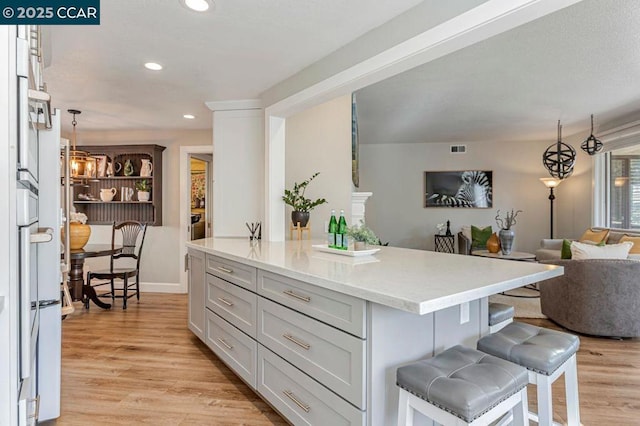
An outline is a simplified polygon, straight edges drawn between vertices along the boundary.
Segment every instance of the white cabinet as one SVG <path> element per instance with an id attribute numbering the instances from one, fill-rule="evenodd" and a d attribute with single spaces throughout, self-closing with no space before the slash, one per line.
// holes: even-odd
<path id="1" fill-rule="evenodd" d="M 205 283 L 205 254 L 200 251 L 188 249 L 188 283 L 189 287 L 188 296 L 188 326 L 191 331 L 203 341 L 205 341 L 205 328 L 206 324 L 205 309 L 205 294 L 206 290 Z"/>

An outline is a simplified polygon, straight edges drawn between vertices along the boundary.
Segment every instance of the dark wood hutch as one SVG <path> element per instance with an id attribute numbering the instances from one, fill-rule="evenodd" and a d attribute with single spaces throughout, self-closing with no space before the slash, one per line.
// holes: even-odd
<path id="1" fill-rule="evenodd" d="M 73 203 L 77 211 L 87 214 L 89 224 L 106 225 L 125 220 L 135 220 L 153 226 L 162 226 L 162 153 L 167 148 L 157 145 L 120 145 L 88 146 L 82 145 L 77 148 L 89 153 L 92 157 L 105 156 L 107 162 L 112 163 L 114 172 L 112 176 L 98 176 L 94 178 L 86 179 L 80 184 L 74 184 Z M 149 201 L 139 201 L 134 185 L 144 179 L 151 185 L 151 196 Z M 101 201 L 100 196 L 100 189 L 115 188 L 117 192 L 112 201 Z M 150 176 L 139 176 L 143 159 L 151 161 L 153 169 Z M 122 188 L 133 188 L 134 192 L 130 200 L 123 200 Z M 133 174 L 125 176 L 125 164 L 128 159 L 133 166 Z"/>

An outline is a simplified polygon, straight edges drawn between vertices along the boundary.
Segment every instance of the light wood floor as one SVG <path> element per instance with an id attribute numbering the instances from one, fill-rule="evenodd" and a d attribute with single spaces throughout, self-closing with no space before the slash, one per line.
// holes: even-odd
<path id="1" fill-rule="evenodd" d="M 127 425 L 142 424 L 165 425 L 285 425 L 285 421 L 242 382 L 187 329 L 187 295 L 143 294 L 139 304 L 131 298 L 127 311 L 123 311 L 119 301 L 114 309 L 106 312 L 94 306 L 87 313 L 77 304 L 77 312 L 63 321 L 62 414 L 55 425 Z M 581 336 L 581 346 L 578 358 L 581 415 L 583 425 L 636 425 L 640 423 L 640 340 L 612 340 Z M 564 419 L 564 381 L 560 378 L 553 387 L 555 419 Z M 551 322 L 544 320 L 527 320 L 535 325 L 556 328 Z M 535 389 L 530 387 L 530 399 L 534 399 Z"/>

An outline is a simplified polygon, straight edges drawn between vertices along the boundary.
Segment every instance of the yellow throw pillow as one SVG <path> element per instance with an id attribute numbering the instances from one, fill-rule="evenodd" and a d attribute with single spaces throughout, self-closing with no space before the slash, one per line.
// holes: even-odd
<path id="1" fill-rule="evenodd" d="M 585 231 L 585 232 L 579 240 L 579 242 L 585 242 L 589 241 L 597 244 L 602 242 L 606 240 L 609 234 L 609 229 L 595 230 L 591 228 Z"/>
<path id="2" fill-rule="evenodd" d="M 631 236 L 624 234 L 619 241 L 620 243 L 625 242 L 631 242 L 634 244 L 633 245 L 630 251 L 630 254 L 640 254 L 640 236 Z"/>

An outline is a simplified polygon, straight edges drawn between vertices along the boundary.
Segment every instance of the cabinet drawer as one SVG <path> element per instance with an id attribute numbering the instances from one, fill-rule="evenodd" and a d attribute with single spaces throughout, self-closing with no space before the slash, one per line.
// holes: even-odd
<path id="1" fill-rule="evenodd" d="M 206 310 L 207 319 L 206 334 L 206 343 L 215 354 L 222 360 L 238 375 L 248 383 L 251 387 L 256 388 L 257 345 L 256 341 L 247 336 L 213 312 Z"/>
<path id="2" fill-rule="evenodd" d="M 206 272 L 212 274 L 230 282 L 234 283 L 251 291 L 256 292 L 256 269 L 250 266 L 245 265 L 208 254 L 206 258 Z"/>
<path id="3" fill-rule="evenodd" d="M 365 409 L 365 395 L 364 378 L 365 364 L 364 349 L 365 341 L 355 337 L 261 297 L 258 297 L 258 341 L 338 394 L 361 409 Z"/>
<path id="4" fill-rule="evenodd" d="M 247 334 L 255 339 L 256 335 L 257 299 L 257 295 L 237 286 L 207 273 L 207 278 L 206 307 L 208 308 Z"/>
<path id="5" fill-rule="evenodd" d="M 357 336 L 365 338 L 365 301 L 361 299 L 309 284 L 265 271 L 258 271 L 258 293 L 263 296 L 285 305 Z"/>
<path id="6" fill-rule="evenodd" d="M 292 423 L 296 425 L 364 425 L 365 419 L 365 414 L 342 399 L 261 345 L 258 345 L 258 380 L 257 391 L 278 410 Z"/>

